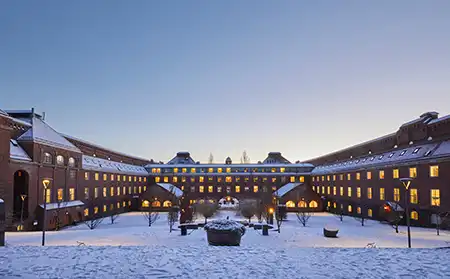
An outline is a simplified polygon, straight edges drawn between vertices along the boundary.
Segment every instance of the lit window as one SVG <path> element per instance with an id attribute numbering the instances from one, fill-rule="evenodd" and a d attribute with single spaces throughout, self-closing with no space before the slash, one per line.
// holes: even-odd
<path id="1" fill-rule="evenodd" d="M 94 214 L 98 214 L 99 209 L 98 209 L 97 205 L 95 208 L 94 206 Z"/>
<path id="2" fill-rule="evenodd" d="M 439 166 L 435 165 L 436 166 L 430 166 L 430 177 L 438 177 L 439 175 Z"/>
<path id="3" fill-rule="evenodd" d="M 370 187 L 368 188 L 367 189 L 367 197 L 368 199 L 372 199 L 372 188 Z"/>
<path id="4" fill-rule="evenodd" d="M 302 200 L 303 201 L 299 201 L 298 206 L 298 207 L 302 208 L 306 208 L 307 207 L 307 203 L 306 202 Z"/>
<path id="5" fill-rule="evenodd" d="M 174 173 L 178 173 L 178 168 L 174 168 L 173 171 Z"/>
<path id="6" fill-rule="evenodd" d="M 286 203 L 286 207 L 291 208 L 295 207 L 295 203 L 292 201 L 287 201 Z"/>
<path id="7" fill-rule="evenodd" d="M 110 187 L 110 195 L 111 197 L 114 196 L 114 187 Z"/>
<path id="8" fill-rule="evenodd" d="M 182 168 L 182 173 L 186 173 L 187 172 L 187 168 Z"/>
<path id="9" fill-rule="evenodd" d="M 218 173 L 222 173 L 222 168 L 218 168 L 217 171 Z"/>
<path id="10" fill-rule="evenodd" d="M 142 182 L 142 177 L 139 177 L 139 182 Z"/>
<path id="11" fill-rule="evenodd" d="M 380 170 L 379 173 L 379 179 L 384 179 L 385 177 L 385 175 L 384 170 Z"/>
<path id="12" fill-rule="evenodd" d="M 128 188 L 128 194 L 131 194 L 132 193 L 132 189 L 130 185 Z"/>
<path id="13" fill-rule="evenodd" d="M 304 176 L 300 176 L 299 178 L 299 182 L 303 183 L 304 181 Z"/>
<path id="14" fill-rule="evenodd" d="M 236 193 L 240 193 L 240 186 L 238 185 L 235 186 L 235 191 Z"/>
<path id="15" fill-rule="evenodd" d="M 178 177 L 177 176 L 173 176 L 172 181 L 174 182 L 172 183 L 177 183 L 178 181 Z"/>
<path id="16" fill-rule="evenodd" d="M 85 209 L 84 210 L 84 215 L 85 217 L 89 216 L 89 209 L 87 208 Z"/>
<path id="17" fill-rule="evenodd" d="M 359 187 L 357 187 L 357 198 L 361 198 L 361 188 Z"/>
<path id="18" fill-rule="evenodd" d="M 110 176 L 110 180 L 113 181 L 114 181 L 114 175 L 112 173 Z"/>
<path id="19" fill-rule="evenodd" d="M 114 204 L 110 204 L 110 210 L 113 210 L 114 208 Z"/>
<path id="20" fill-rule="evenodd" d="M 438 189 L 431 189 L 431 205 L 434 206 L 440 206 L 440 190 Z"/>
<path id="21" fill-rule="evenodd" d="M 340 196 L 344 196 L 344 189 L 341 185 L 340 190 Z"/>
<path id="22" fill-rule="evenodd" d="M 213 186 L 211 185 L 209 186 L 208 187 L 208 192 L 211 193 L 213 192 Z"/>
<path id="23" fill-rule="evenodd" d="M 124 185 L 122 188 L 122 194 L 125 195 L 126 195 L 126 188 Z"/>
<path id="24" fill-rule="evenodd" d="M 283 173 L 285 172 L 285 168 L 280 168 L 280 172 Z"/>
<path id="25" fill-rule="evenodd" d="M 361 214 L 361 207 L 357 207 L 357 213 L 360 214 Z"/>
<path id="26" fill-rule="evenodd" d="M 72 157 L 70 157 L 68 161 L 68 166 L 70 167 L 74 167 L 75 165 L 75 159 Z"/>
<path id="27" fill-rule="evenodd" d="M 337 191 L 336 186 L 333 186 L 333 195 L 337 195 Z"/>
<path id="28" fill-rule="evenodd" d="M 254 193 L 258 192 L 258 188 L 259 189 L 257 185 L 254 185 L 253 188 L 253 192 L 256 192 Z"/>
<path id="29" fill-rule="evenodd" d="M 325 186 L 322 186 L 322 194 L 325 194 Z"/>
<path id="30" fill-rule="evenodd" d="M 119 175 L 117 175 L 117 181 L 121 181 L 121 176 Z"/>
<path id="31" fill-rule="evenodd" d="M 208 172 L 211 173 L 213 172 L 213 168 L 208 168 Z"/>
<path id="32" fill-rule="evenodd" d="M 163 202 L 163 207 L 171 207 L 172 206 L 172 202 L 168 200 L 167 200 Z"/>
<path id="33" fill-rule="evenodd" d="M 394 188 L 394 201 L 399 202 L 400 200 L 400 189 L 398 188 Z"/>
<path id="34" fill-rule="evenodd" d="M 64 189 L 60 188 L 61 189 L 58 189 L 57 193 L 57 197 L 58 201 L 62 201 L 64 197 Z"/>
<path id="35" fill-rule="evenodd" d="M 351 197 L 352 195 L 352 188 L 350 187 L 348 187 L 348 197 Z"/>
<path id="36" fill-rule="evenodd" d="M 84 176 L 85 178 L 85 180 L 89 180 L 89 172 L 85 172 Z"/>
<path id="37" fill-rule="evenodd" d="M 322 178 L 322 181 L 324 181 L 324 176 L 320 177 Z"/>
<path id="38" fill-rule="evenodd" d="M 330 176 L 328 174 L 327 179 L 327 181 L 330 181 Z"/>
<path id="39" fill-rule="evenodd" d="M 231 168 L 226 168 L 226 172 L 229 173 L 231 172 Z"/>
<path id="40" fill-rule="evenodd" d="M 202 193 L 204 192 L 204 186 L 200 185 L 199 188 L 199 192 Z"/>
<path id="41" fill-rule="evenodd" d="M 379 189 L 380 193 L 380 200 L 385 200 L 385 189 L 383 188 L 381 188 Z"/>
<path id="42" fill-rule="evenodd" d="M 342 181 L 344 179 L 343 176 L 344 178 L 343 174 L 340 174 L 340 180 Z"/>
<path id="43" fill-rule="evenodd" d="M 163 176 L 163 181 L 166 183 L 170 182 L 169 181 L 169 177 L 165 176 L 164 178 Z"/>
<path id="44" fill-rule="evenodd" d="M 417 189 L 410 189 L 410 202 L 413 204 L 417 204 L 418 202 L 418 194 Z"/>
<path id="45" fill-rule="evenodd" d="M 95 173 L 95 180 L 98 181 L 99 179 L 99 174 L 97 173 Z"/>
<path id="46" fill-rule="evenodd" d="M 94 198 L 98 198 L 98 190 L 99 190 L 97 186 L 95 189 L 94 187 Z"/>
<path id="47" fill-rule="evenodd" d="M 89 199 L 89 188 L 87 187 L 84 188 L 85 199 Z"/>
<path id="48" fill-rule="evenodd" d="M 414 166 L 413 168 L 409 168 L 409 174 L 410 178 L 416 178 L 417 176 L 417 170 Z"/>
<path id="49" fill-rule="evenodd" d="M 137 187 L 135 186 L 133 186 L 133 194 L 136 194 L 137 192 Z"/>
<path id="50" fill-rule="evenodd" d="M 131 201 L 128 201 L 128 206 L 131 206 Z"/>
<path id="51" fill-rule="evenodd" d="M 161 202 L 157 200 L 156 200 L 152 202 L 152 207 L 161 207 Z"/>
<path id="52" fill-rule="evenodd" d="M 107 188 L 105 187 L 103 187 L 103 197 L 107 197 Z"/>
<path id="53" fill-rule="evenodd" d="M 204 177 L 202 176 L 199 177 L 199 182 L 203 183 L 204 181 Z"/>
<path id="54" fill-rule="evenodd" d="M 356 180 L 360 180 L 360 173 L 356 173 Z"/>
<path id="55" fill-rule="evenodd" d="M 107 210 L 107 206 L 105 205 L 103 205 L 103 212 L 106 212 Z"/>
<path id="56" fill-rule="evenodd" d="M 159 183 L 160 181 L 160 177 L 155 177 L 155 183 Z"/>
<path id="57" fill-rule="evenodd" d="M 217 187 L 217 191 L 218 193 L 222 192 L 222 187 L 220 186 Z"/>
<path id="58" fill-rule="evenodd" d="M 372 209 L 368 209 L 368 216 L 371 217 L 372 217 Z"/>
<path id="59" fill-rule="evenodd" d="M 217 182 L 222 182 L 222 177 L 217 177 Z"/>
<path id="60" fill-rule="evenodd" d="M 317 201 L 313 200 L 309 203 L 309 207 L 312 208 L 317 208 L 318 206 L 318 205 Z"/>
<path id="61" fill-rule="evenodd" d="M 107 181 L 107 174 L 103 174 L 103 181 Z"/>
<path id="62" fill-rule="evenodd" d="M 348 205 L 348 212 L 351 213 L 352 211 L 352 206 L 350 205 Z"/>
<path id="63" fill-rule="evenodd" d="M 333 175 L 333 181 L 336 181 L 336 175 Z"/>
<path id="64" fill-rule="evenodd" d="M 50 203 L 51 201 L 51 189 L 47 189 L 46 191 L 44 188 L 44 201 L 45 199 L 46 203 Z"/>
<path id="65" fill-rule="evenodd" d="M 124 175 L 123 174 L 122 179 L 125 183 L 126 181 L 126 176 Z"/>
<path id="66" fill-rule="evenodd" d="M 367 171 L 367 178 L 369 181 L 372 177 L 370 170 L 368 173 Z"/>
<path id="67" fill-rule="evenodd" d="M 69 200 L 71 201 L 75 200 L 75 188 L 69 188 Z"/>
<path id="68" fill-rule="evenodd" d="M 129 183 L 130 182 L 132 182 L 132 177 L 130 175 L 128 178 Z"/>
<path id="69" fill-rule="evenodd" d="M 312 186 L 312 190 L 315 191 L 315 186 Z"/>
<path id="70" fill-rule="evenodd" d="M 226 178 L 226 182 L 229 183 L 233 182 L 232 181 L 232 177 L 231 176 L 227 176 Z"/>
<path id="71" fill-rule="evenodd" d="M 327 188 L 327 194 L 330 195 L 331 191 L 331 189 L 329 185 Z"/>
<path id="72" fill-rule="evenodd" d="M 351 179 L 351 175 L 349 172 L 347 175 L 347 180 L 350 181 Z"/>
<path id="73" fill-rule="evenodd" d="M 147 178 L 145 176 L 144 178 L 144 182 L 147 182 Z"/>
<path id="74" fill-rule="evenodd" d="M 117 186 L 117 194 L 119 197 L 121 193 L 120 192 L 120 188 L 121 187 Z"/>
<path id="75" fill-rule="evenodd" d="M 418 212 L 416 211 L 412 211 L 410 215 L 411 219 L 414 220 L 418 220 L 419 219 Z"/>

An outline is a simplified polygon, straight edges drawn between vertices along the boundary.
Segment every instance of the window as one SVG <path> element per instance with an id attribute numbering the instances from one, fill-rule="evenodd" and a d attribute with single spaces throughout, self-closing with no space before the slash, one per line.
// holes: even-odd
<path id="1" fill-rule="evenodd" d="M 384 179 L 385 177 L 385 175 L 384 170 L 380 170 L 379 173 L 379 179 Z"/>
<path id="2" fill-rule="evenodd" d="M 360 173 L 356 173 L 356 180 L 360 180 Z"/>
<path id="3" fill-rule="evenodd" d="M 133 194 L 136 194 L 137 192 L 137 187 L 135 186 L 133 186 Z"/>
<path id="4" fill-rule="evenodd" d="M 159 183 L 160 181 L 160 177 L 155 177 L 155 183 Z"/>
<path id="5" fill-rule="evenodd" d="M 337 191 L 336 186 L 333 186 L 333 195 L 337 195 Z"/>
<path id="6" fill-rule="evenodd" d="M 75 167 L 75 159 L 72 157 L 71 156 L 68 160 L 68 166 L 71 167 Z"/>
<path id="7" fill-rule="evenodd" d="M 69 200 L 71 201 L 75 200 L 75 188 L 69 188 Z"/>
<path id="8" fill-rule="evenodd" d="M 350 181 L 351 179 L 351 175 L 349 172 L 347 175 L 347 180 Z"/>
<path id="9" fill-rule="evenodd" d="M 379 191 L 380 196 L 380 200 L 385 200 L 385 189 L 384 188 L 380 188 Z"/>
<path id="10" fill-rule="evenodd" d="M 123 182 L 126 182 L 126 176 L 124 174 L 122 177 Z"/>
<path id="11" fill-rule="evenodd" d="M 85 209 L 84 210 L 84 215 L 85 217 L 89 216 L 89 209 L 87 208 Z"/>
<path id="12" fill-rule="evenodd" d="M 371 217 L 372 217 L 373 211 L 372 213 L 372 209 L 368 209 L 368 216 Z"/>
<path id="13" fill-rule="evenodd" d="M 47 203 L 51 203 L 51 189 L 50 189 L 45 190 L 44 188 L 44 199 L 46 202 Z"/>
<path id="14" fill-rule="evenodd" d="M 327 194 L 330 195 L 331 191 L 331 189 L 329 185 L 327 188 Z"/>
<path id="15" fill-rule="evenodd" d="M 283 173 L 285 172 L 285 168 L 281 167 L 283 168 L 280 168 L 280 172 Z"/>
<path id="16" fill-rule="evenodd" d="M 199 177 L 199 182 L 203 183 L 204 181 L 204 177 L 202 176 Z"/>
<path id="17" fill-rule="evenodd" d="M 399 177 L 399 169 L 393 169 L 393 177 L 394 179 L 398 179 Z"/>
<path id="18" fill-rule="evenodd" d="M 412 211 L 410 215 L 411 219 L 414 220 L 418 220 L 419 219 L 418 212 L 416 211 Z"/>
<path id="19" fill-rule="evenodd" d="M 336 181 L 336 175 L 333 175 L 333 181 Z"/>
<path id="20" fill-rule="evenodd" d="M 99 179 L 99 174 L 97 173 L 95 173 L 95 180 L 98 181 Z"/>
<path id="21" fill-rule="evenodd" d="M 103 205 L 103 212 L 106 212 L 107 210 L 107 206 L 105 205 Z"/>
<path id="22" fill-rule="evenodd" d="M 107 174 L 103 174 L 103 181 L 107 181 Z"/>
<path id="23" fill-rule="evenodd" d="M 372 188 L 370 187 L 368 188 L 367 189 L 367 197 L 368 199 L 372 199 Z"/>
<path id="24" fill-rule="evenodd" d="M 168 200 L 167 200 L 163 202 L 163 207 L 171 207 L 172 206 L 172 202 Z"/>
<path id="25" fill-rule="evenodd" d="M 164 178 L 163 176 L 163 181 L 166 183 L 170 182 L 169 181 L 169 177 L 165 176 Z"/>
<path id="26" fill-rule="evenodd" d="M 44 153 L 43 163 L 47 164 L 51 164 L 53 163 L 53 159 L 51 154 L 49 153 Z"/>
<path id="27" fill-rule="evenodd" d="M 236 193 L 240 193 L 240 186 L 238 185 L 235 186 L 235 191 Z"/>
<path id="28" fill-rule="evenodd" d="M 229 168 L 226 168 L 226 172 L 229 173 L 231 172 L 231 168 L 227 167 Z"/>
<path id="29" fill-rule="evenodd" d="M 144 178 L 144 182 L 147 182 L 147 178 L 145 176 Z"/>
<path id="30" fill-rule="evenodd" d="M 369 181 L 372 177 L 372 175 L 370 171 L 368 171 L 367 174 L 367 178 Z"/>
<path id="31" fill-rule="evenodd" d="M 57 190 L 57 200 L 59 201 L 63 201 L 64 197 L 64 189 L 60 188 Z"/>
<path id="32" fill-rule="evenodd" d="M 146 191 L 147 187 L 145 186 L 143 186 L 144 193 Z M 184 187 L 183 185 L 182 188 Z M 183 188 L 183 190 L 184 190 L 184 189 Z M 125 192 L 124 191 L 124 193 L 125 193 Z"/>
<path id="33" fill-rule="evenodd" d="M 227 183 L 231 183 L 232 181 L 232 177 L 231 176 L 227 176 L 225 180 Z"/>
<path id="34" fill-rule="evenodd" d="M 132 177 L 130 176 L 128 176 L 128 182 L 132 182 Z M 125 182 L 125 179 L 124 180 Z"/>
<path id="35" fill-rule="evenodd" d="M 257 193 L 259 189 L 257 185 L 254 185 L 253 188 L 253 192 L 256 193 Z"/>
<path id="36" fill-rule="evenodd" d="M 321 180 L 324 181 L 324 176 L 323 177 L 322 175 Z"/>
<path id="37" fill-rule="evenodd" d="M 130 185 L 128 188 L 128 194 L 131 195 L 132 191 L 132 189 Z"/>
<path id="38" fill-rule="evenodd" d="M 222 182 L 222 177 L 217 177 L 217 182 Z"/>
<path id="39" fill-rule="evenodd" d="M 394 201 L 399 202 L 400 200 L 400 189 L 398 188 L 394 188 Z"/>
<path id="40" fill-rule="evenodd" d="M 340 179 L 342 182 L 343 178 L 343 174 L 340 174 Z"/>
<path id="41" fill-rule="evenodd" d="M 327 179 L 327 181 L 330 181 L 330 176 L 328 174 Z"/>
<path id="42" fill-rule="evenodd" d="M 94 214 L 98 214 L 98 210 L 99 210 L 97 206 L 95 207 L 94 208 Z"/>
<path id="43" fill-rule="evenodd" d="M 119 175 L 117 175 L 117 181 L 121 181 L 121 176 Z"/>
<path id="44" fill-rule="evenodd" d="M 438 189 L 431 189 L 431 205 L 434 206 L 440 206 L 440 190 Z"/>
<path id="45" fill-rule="evenodd" d="M 85 172 L 84 174 L 85 180 L 89 180 L 89 172 Z"/>
<path id="46" fill-rule="evenodd" d="M 304 176 L 300 176 L 299 178 L 299 182 L 303 183 L 304 181 Z"/>
<path id="47" fill-rule="evenodd" d="M 110 195 L 111 197 L 114 196 L 114 187 L 110 187 Z"/>
<path id="48" fill-rule="evenodd" d="M 112 181 L 116 180 L 113 178 L 115 178 L 114 174 L 111 174 L 110 176 L 110 180 Z"/>
<path id="49" fill-rule="evenodd" d="M 361 214 L 361 207 L 357 207 L 357 214 Z"/>
<path id="50" fill-rule="evenodd" d="M 211 193 L 213 192 L 213 186 L 211 185 L 209 186 L 208 187 L 208 192 Z"/>
<path id="51" fill-rule="evenodd" d="M 217 187 L 217 191 L 218 193 L 222 192 L 222 187 L 220 186 Z"/>
<path id="52" fill-rule="evenodd" d="M 312 186 L 312 190 L 315 191 L 315 186 Z"/>
<path id="53" fill-rule="evenodd" d="M 222 168 L 218 168 L 217 171 L 218 173 L 222 173 Z"/>
<path id="54" fill-rule="evenodd" d="M 199 192 L 202 193 L 204 192 L 204 186 L 200 185 L 199 188 Z"/>
<path id="55" fill-rule="evenodd" d="M 309 207 L 312 208 L 317 208 L 318 206 L 318 205 L 317 201 L 313 200 L 309 203 Z"/>
<path id="56" fill-rule="evenodd" d="M 409 174 L 410 178 L 416 178 L 417 176 L 417 170 L 414 166 L 413 168 L 409 168 Z"/>
<path id="57" fill-rule="evenodd" d="M 84 189 L 84 194 L 85 196 L 84 197 L 86 200 L 89 199 L 89 189 L 90 188 L 86 187 Z"/>
<path id="58" fill-rule="evenodd" d="M 416 154 L 418 153 L 418 152 L 421 148 L 422 147 L 417 147 L 419 148 L 415 148 L 413 152 L 411 153 Z"/>
<path id="59" fill-rule="evenodd" d="M 418 194 L 417 189 L 410 189 L 410 202 L 413 204 L 417 204 L 418 202 Z"/>
<path id="60" fill-rule="evenodd" d="M 291 208 L 295 207 L 295 203 L 294 202 L 290 200 L 291 201 L 287 201 L 286 203 L 286 207 Z"/>
<path id="61" fill-rule="evenodd" d="M 110 204 L 110 210 L 114 210 L 114 204 Z"/>
<path id="62" fill-rule="evenodd" d="M 438 177 L 439 175 L 439 166 L 435 165 L 436 166 L 430 166 L 430 177 Z"/>
<path id="63" fill-rule="evenodd" d="M 361 188 L 359 187 L 357 187 L 357 198 L 361 198 Z"/>
<path id="64" fill-rule="evenodd" d="M 341 185 L 340 190 L 340 196 L 344 196 L 344 189 Z"/>
<path id="65" fill-rule="evenodd" d="M 348 187 L 348 197 L 351 197 L 352 195 L 352 188 L 350 187 Z"/>
<path id="66" fill-rule="evenodd" d="M 139 182 L 142 182 L 142 177 L 139 177 Z"/>
<path id="67" fill-rule="evenodd" d="M 177 183 L 178 181 L 178 177 L 177 176 L 173 176 L 172 181 L 174 182 L 172 183 Z"/>
<path id="68" fill-rule="evenodd" d="M 121 190 L 120 192 L 120 188 L 118 185 L 116 190 L 117 192 L 117 196 L 120 196 L 121 192 L 120 194 Z"/>
<path id="69" fill-rule="evenodd" d="M 307 203 L 306 202 L 302 200 L 303 201 L 299 201 L 298 206 L 298 207 L 302 208 L 306 208 L 307 207 Z"/>
<path id="70" fill-rule="evenodd" d="M 107 188 L 105 187 L 103 187 L 103 197 L 107 197 Z"/>
<path id="71" fill-rule="evenodd" d="M 98 190 L 99 190 L 97 186 L 94 190 L 94 198 L 98 198 Z"/>
<path id="72" fill-rule="evenodd" d="M 352 211 L 352 206 L 350 205 L 349 204 L 347 209 L 350 214 Z"/>

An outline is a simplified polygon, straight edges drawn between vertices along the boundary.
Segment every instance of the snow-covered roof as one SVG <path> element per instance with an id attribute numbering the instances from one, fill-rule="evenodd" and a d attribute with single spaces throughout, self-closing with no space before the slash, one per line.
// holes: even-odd
<path id="1" fill-rule="evenodd" d="M 46 210 L 51 210 L 59 208 L 66 208 L 78 206 L 83 206 L 84 204 L 82 201 L 78 200 L 73 200 L 75 201 L 71 201 L 63 202 L 59 203 L 59 206 L 58 205 L 58 203 L 52 203 L 46 204 Z M 44 208 L 44 204 L 40 204 L 40 207 Z"/>
<path id="2" fill-rule="evenodd" d="M 4 203 L 3 199 L 0 199 L 0 203 Z"/>
<path id="3" fill-rule="evenodd" d="M 404 210 L 401 205 L 395 202 L 389 201 L 387 201 L 386 204 L 390 206 L 393 210 L 398 211 L 404 211 Z"/>
<path id="4" fill-rule="evenodd" d="M 289 183 L 281 187 L 277 190 L 274 193 L 275 196 L 282 197 L 286 194 L 291 191 L 295 188 L 304 183 Z"/>
<path id="5" fill-rule="evenodd" d="M 183 191 L 172 184 L 168 183 L 155 183 L 158 185 L 168 191 L 172 193 L 178 198 L 179 198 L 183 195 Z"/>
<path id="6" fill-rule="evenodd" d="M 439 118 L 431 120 L 428 124 L 429 125 L 437 123 L 443 121 L 450 119 L 450 115 L 449 115 Z"/>
<path id="7" fill-rule="evenodd" d="M 71 151 L 81 153 L 81 151 L 62 136 L 42 120 L 37 117 L 33 117 L 31 120 L 32 127 L 17 139 L 20 141 L 32 141 L 37 143 Z"/>
<path id="8" fill-rule="evenodd" d="M 17 142 L 16 140 L 12 139 L 10 139 L 10 158 L 12 159 L 28 161 L 32 161 L 30 157 L 28 155 L 21 147 Z"/>
<path id="9" fill-rule="evenodd" d="M 277 164 L 174 164 L 176 165 L 170 164 L 171 165 L 165 164 L 149 164 L 144 167 L 149 168 L 175 168 L 173 167 L 180 168 L 251 168 L 249 169 L 256 168 L 278 168 L 282 167 L 286 168 L 305 167 L 314 167 L 314 165 L 307 163 L 285 164 L 281 164 L 275 163 Z"/>
<path id="10" fill-rule="evenodd" d="M 337 172 L 340 171 L 347 171 L 355 169 L 371 167 L 378 165 L 383 165 L 396 164 L 423 159 L 432 158 L 438 155 L 437 151 L 442 148 L 444 154 L 450 154 L 450 146 L 444 145 L 444 143 L 450 144 L 448 141 L 441 144 L 437 150 L 435 150 L 439 143 L 432 143 L 415 146 L 410 146 L 406 148 L 393 149 L 387 152 L 375 155 L 373 154 L 369 154 L 365 156 L 342 161 L 331 164 L 318 166 L 313 169 L 311 173 L 313 175 L 317 175 Z"/>
<path id="11" fill-rule="evenodd" d="M 0 115 L 8 115 L 6 112 L 1 109 L 0 110 Z"/>
<path id="12" fill-rule="evenodd" d="M 131 158 L 146 161 L 150 161 L 147 159 L 143 158 L 134 156 L 113 150 L 85 140 L 79 139 L 79 138 L 68 135 L 67 134 L 59 133 L 62 136 L 67 139 L 69 139 L 80 142 L 89 146 L 90 146 L 107 151 L 123 156 Z"/>
<path id="13" fill-rule="evenodd" d="M 443 156 L 450 155 L 450 140 L 448 140 L 443 142 L 442 142 L 437 149 L 433 152 L 433 156 L 438 157 Z"/>
<path id="14" fill-rule="evenodd" d="M 86 170 L 92 170 L 106 172 L 119 173 L 135 175 L 148 175 L 147 171 L 144 167 L 113 161 L 85 155 L 82 155 L 82 168 Z"/>

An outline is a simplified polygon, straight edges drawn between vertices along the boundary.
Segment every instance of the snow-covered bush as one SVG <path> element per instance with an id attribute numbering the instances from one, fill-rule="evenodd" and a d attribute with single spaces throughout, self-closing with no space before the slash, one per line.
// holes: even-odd
<path id="1" fill-rule="evenodd" d="M 205 224 L 204 228 L 206 231 L 210 231 L 231 232 L 235 232 L 239 233 L 243 236 L 245 234 L 246 230 L 244 225 L 238 222 L 230 220 L 224 219 L 220 219 L 222 220 L 215 220 Z"/>

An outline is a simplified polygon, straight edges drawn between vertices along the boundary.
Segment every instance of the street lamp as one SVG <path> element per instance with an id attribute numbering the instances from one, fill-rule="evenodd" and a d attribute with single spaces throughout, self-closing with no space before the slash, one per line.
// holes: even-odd
<path id="1" fill-rule="evenodd" d="M 405 211 L 406 209 L 406 214 L 408 241 L 408 248 L 411 248 L 411 240 L 410 223 L 409 204 L 409 190 L 411 183 L 413 179 L 411 178 L 402 178 L 398 179 L 400 180 L 406 191 L 405 192 L 406 197 L 405 198 L 406 202 Z"/>
<path id="2" fill-rule="evenodd" d="M 27 196 L 28 195 L 23 194 L 21 195 L 20 195 L 22 203 L 21 204 L 21 210 L 20 225 L 20 230 L 23 230 L 23 216 L 24 206 L 24 202 Z"/>
<path id="3" fill-rule="evenodd" d="M 44 189 L 44 208 L 42 229 L 42 246 L 46 245 L 45 244 L 45 239 L 46 221 L 46 216 L 47 212 L 46 208 L 47 204 L 47 198 L 46 200 L 47 195 L 47 191 L 50 187 L 51 178 L 44 178 L 42 182 Z"/>

